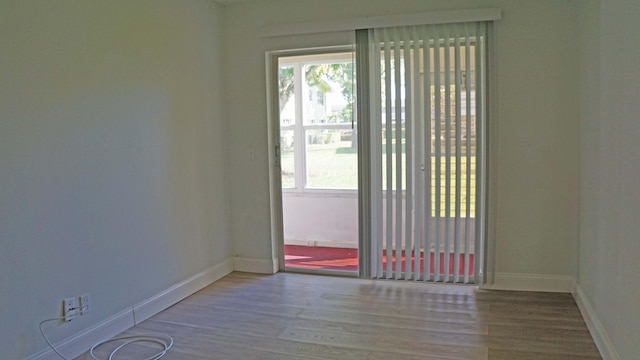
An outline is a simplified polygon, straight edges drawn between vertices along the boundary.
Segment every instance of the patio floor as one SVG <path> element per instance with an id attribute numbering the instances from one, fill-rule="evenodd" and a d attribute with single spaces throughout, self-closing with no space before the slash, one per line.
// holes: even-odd
<path id="1" fill-rule="evenodd" d="M 358 271 L 358 249 L 349 248 L 316 247 L 293 245 L 285 245 L 285 263 L 286 267 L 301 269 L 318 269 L 325 270 Z M 460 261 L 458 274 L 463 275 L 465 266 L 465 256 L 460 254 Z M 474 254 L 469 254 L 469 275 L 473 275 L 474 263 Z M 449 254 L 450 259 L 449 273 L 454 273 L 454 254 Z M 440 272 L 444 274 L 444 253 L 440 253 Z M 434 272 L 434 264 L 435 254 L 431 252 L 430 270 L 432 275 Z M 420 252 L 420 271 L 424 272 L 424 253 Z M 406 257 L 403 250 L 401 264 L 403 272 L 406 264 Z M 395 250 L 393 255 L 392 269 L 396 270 Z M 383 265 L 386 266 L 386 250 L 383 254 Z M 411 265 L 416 260 L 412 253 L 411 260 Z"/>

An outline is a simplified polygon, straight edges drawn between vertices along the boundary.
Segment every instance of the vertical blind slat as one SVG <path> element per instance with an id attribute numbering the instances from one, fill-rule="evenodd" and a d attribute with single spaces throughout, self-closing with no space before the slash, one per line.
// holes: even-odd
<path id="1" fill-rule="evenodd" d="M 395 265 L 395 279 L 400 279 L 402 275 L 401 268 L 401 264 L 403 237 L 403 208 L 402 204 L 403 196 L 403 176 L 402 167 L 403 163 L 402 154 L 402 91 L 401 87 L 402 83 L 401 66 L 401 47 L 397 28 L 393 29 L 394 49 L 394 82 L 395 96 L 394 100 L 395 106 L 395 151 L 396 159 L 395 176 L 396 180 L 395 193 L 395 214 L 396 221 L 395 226 L 396 230 L 395 249 L 394 255 Z"/>
<path id="2" fill-rule="evenodd" d="M 371 188 L 373 192 L 372 203 L 374 206 L 372 226 L 372 241 L 375 242 L 372 247 L 372 275 L 376 277 L 381 277 L 383 272 L 382 261 L 383 241 L 384 237 L 383 232 L 383 222 L 374 219 L 382 219 L 383 215 L 382 163 L 383 158 L 382 151 L 382 136 L 378 136 L 382 131 L 382 115 L 376 107 L 382 102 L 380 77 L 376 77 L 369 82 L 373 85 L 370 94 L 372 101 L 370 101 L 371 110 L 369 113 L 371 117 L 371 158 L 373 163 L 371 165 L 372 175 Z M 376 60 L 380 53 L 380 41 L 379 32 L 370 31 L 369 57 Z M 380 74 L 381 70 L 381 64 L 379 60 L 377 61 L 370 61 L 370 71 L 375 74 Z"/>
<path id="3" fill-rule="evenodd" d="M 431 194 L 432 184 L 432 153 L 431 149 L 432 145 L 431 111 L 432 105 L 431 98 L 432 94 L 431 89 L 431 45 L 429 27 L 424 27 L 422 32 L 423 38 L 423 80 L 424 84 L 423 89 L 424 105 L 423 109 L 425 137 L 424 145 L 425 176 L 425 185 L 424 190 L 425 194 L 424 215 L 424 272 L 423 279 L 427 281 L 431 280 L 431 228 L 431 210 L 432 198 Z"/>
<path id="4" fill-rule="evenodd" d="M 392 148 L 391 99 L 391 69 L 390 46 L 388 32 L 384 30 L 384 57 L 385 65 L 384 69 L 385 85 L 385 133 L 386 137 L 385 146 L 386 168 L 386 234 L 386 268 L 385 270 L 387 279 L 391 278 L 392 270 L 392 250 L 393 228 L 393 197 Z"/>
<path id="5" fill-rule="evenodd" d="M 406 28 L 402 31 L 404 48 L 403 55 L 404 64 L 405 100 L 404 104 L 405 124 L 405 161 L 406 167 L 405 180 L 405 241 L 404 246 L 405 280 L 410 280 L 412 277 L 412 268 L 411 264 L 413 243 L 412 239 L 413 235 L 413 225 L 412 221 L 413 205 L 413 174 L 414 170 L 413 153 L 413 135 L 412 100 L 413 95 L 412 86 L 411 47 L 412 41 Z"/>
<path id="6" fill-rule="evenodd" d="M 455 177 L 455 206 L 454 233 L 453 237 L 454 241 L 454 264 L 453 266 L 454 276 L 453 282 L 459 282 L 460 256 L 460 234 L 461 178 L 461 163 L 462 159 L 461 152 L 462 133 L 461 122 L 461 87 L 460 40 L 457 27 L 456 25 L 454 48 L 455 54 L 454 58 L 455 64 L 455 134 L 456 138 L 455 143 L 455 164 L 456 168 Z"/>
<path id="7" fill-rule="evenodd" d="M 435 197 L 435 218 L 434 216 L 435 228 L 434 271 L 434 281 L 440 281 L 440 242 L 442 237 L 440 229 L 441 209 L 441 140 L 442 136 L 441 125 L 442 116 L 441 111 L 441 81 L 440 76 L 441 72 L 440 61 L 441 54 L 440 47 L 440 34 L 435 30 L 434 47 L 434 69 L 433 73 L 434 79 L 434 99 L 435 111 L 433 120 L 435 123 Z"/>
<path id="8" fill-rule="evenodd" d="M 444 282 L 449 282 L 450 256 L 451 228 L 450 230 L 451 210 L 451 73 L 450 68 L 451 64 L 450 55 L 450 40 L 448 26 L 445 26 L 444 58 L 445 96 L 445 108 L 444 112 L 445 120 L 445 173 L 445 220 L 446 218 L 444 241 Z"/>
<path id="9" fill-rule="evenodd" d="M 420 82 L 420 70 L 422 61 L 420 39 L 418 32 L 416 27 L 412 27 L 413 51 L 413 69 L 412 73 L 413 77 L 413 85 L 415 92 L 416 103 L 413 104 L 414 108 L 414 142 L 416 162 L 420 167 L 416 168 L 415 195 L 415 232 L 414 245 L 412 249 L 414 261 L 413 264 L 414 280 L 419 280 L 421 276 L 420 270 L 422 261 L 420 256 L 423 242 L 423 216 L 424 196 L 423 189 L 424 166 L 425 162 L 423 149 L 424 145 L 423 126 L 424 121 L 423 116 L 424 112 L 423 110 L 422 93 L 423 89 Z"/>
<path id="10" fill-rule="evenodd" d="M 470 257 L 471 248 L 470 247 L 471 235 L 470 231 L 471 215 L 471 148 L 472 145 L 471 140 L 471 98 L 470 88 L 471 90 L 471 42 L 469 33 L 468 24 L 464 24 L 465 34 L 465 65 L 466 81 L 465 86 L 466 108 L 465 118 L 466 120 L 466 157 L 467 161 L 466 166 L 466 205 L 465 228 L 465 252 L 464 275 L 464 283 L 469 283 Z"/>

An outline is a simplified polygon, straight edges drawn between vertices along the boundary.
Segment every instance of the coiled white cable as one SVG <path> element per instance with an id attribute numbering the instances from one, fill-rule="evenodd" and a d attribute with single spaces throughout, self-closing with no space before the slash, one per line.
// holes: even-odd
<path id="1" fill-rule="evenodd" d="M 108 360 L 112 360 L 118 351 L 132 343 L 139 342 L 151 342 L 156 343 L 162 346 L 163 350 L 143 360 L 157 360 L 163 357 L 166 353 L 173 345 L 173 337 L 166 335 L 136 335 L 134 336 L 127 336 L 115 338 L 98 343 L 91 347 L 90 352 L 91 357 L 96 360 L 101 360 L 94 355 L 94 349 L 102 345 L 115 341 L 126 340 L 123 344 L 118 345 L 109 355 Z"/>
<path id="2" fill-rule="evenodd" d="M 102 360 L 95 356 L 94 351 L 99 346 L 116 341 L 127 340 L 122 344 L 118 345 L 109 355 L 108 360 L 113 360 L 115 355 L 123 348 L 135 342 L 150 342 L 158 344 L 162 346 L 163 350 L 149 357 L 141 360 L 157 360 L 163 357 L 172 346 L 174 342 L 172 337 L 168 335 L 143 335 L 127 336 L 115 338 L 98 343 L 91 347 L 90 352 L 91 357 L 96 360 Z M 40 332 L 46 342 L 53 351 L 64 360 L 70 360 L 61 354 L 49 340 L 42 329 L 42 325 L 47 322 L 65 319 L 64 317 L 57 317 L 55 318 L 47 319 L 40 322 L 39 327 Z"/>

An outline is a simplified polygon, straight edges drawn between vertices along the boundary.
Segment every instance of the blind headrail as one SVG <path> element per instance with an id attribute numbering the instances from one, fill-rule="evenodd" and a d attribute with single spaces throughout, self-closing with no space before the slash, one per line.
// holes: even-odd
<path id="1" fill-rule="evenodd" d="M 502 12 L 500 8 L 482 8 L 475 9 L 429 12 L 413 14 L 407 14 L 349 18 L 336 19 L 316 22 L 308 22 L 271 25 L 263 27 L 260 31 L 261 37 L 271 37 L 312 34 L 332 32 L 349 31 L 353 31 L 359 29 L 368 29 L 401 26 L 424 25 L 451 23 L 473 22 L 486 21 L 494 21 L 502 19 Z"/>

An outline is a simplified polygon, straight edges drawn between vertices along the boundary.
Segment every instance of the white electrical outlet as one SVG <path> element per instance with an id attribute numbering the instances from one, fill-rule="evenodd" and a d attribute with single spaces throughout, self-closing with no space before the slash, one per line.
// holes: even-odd
<path id="1" fill-rule="evenodd" d="M 78 310 L 76 298 L 68 298 L 63 300 L 63 312 L 64 320 L 66 321 L 70 321 L 78 314 Z"/>
<path id="2" fill-rule="evenodd" d="M 80 313 L 81 315 L 85 315 L 89 313 L 91 309 L 90 295 L 88 293 L 80 296 L 79 300 Z"/>

